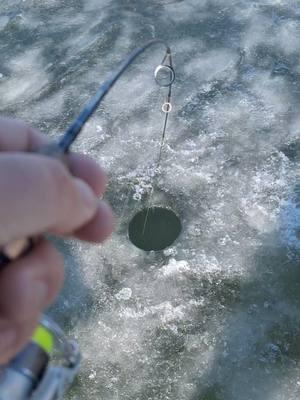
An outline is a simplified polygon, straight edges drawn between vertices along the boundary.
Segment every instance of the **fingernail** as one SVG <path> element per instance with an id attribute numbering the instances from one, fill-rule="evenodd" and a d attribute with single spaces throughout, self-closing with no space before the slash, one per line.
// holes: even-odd
<path id="1" fill-rule="evenodd" d="M 91 217 L 96 210 L 97 205 L 97 201 L 96 197 L 88 185 L 81 180 L 75 178 L 75 183 L 82 202 L 84 206 L 84 211 L 86 212 L 87 216 L 91 215 Z"/>

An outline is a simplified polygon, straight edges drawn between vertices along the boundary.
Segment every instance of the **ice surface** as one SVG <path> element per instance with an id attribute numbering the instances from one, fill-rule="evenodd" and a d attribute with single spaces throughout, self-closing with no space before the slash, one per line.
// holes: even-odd
<path id="1" fill-rule="evenodd" d="M 112 400 L 295 400 L 300 398 L 300 192 L 299 182 L 300 140 L 299 98 L 300 70 L 299 24 L 300 7 L 297 1 L 187 0 L 112 1 L 2 0 L 0 7 L 0 113 L 23 118 L 52 137 L 58 137 L 113 68 L 135 47 L 156 36 L 164 38 L 173 49 L 176 77 L 166 142 L 160 169 L 155 170 L 163 121 L 161 110 L 164 93 L 154 84 L 153 73 L 163 54 L 159 47 L 147 52 L 121 79 L 86 126 L 74 148 L 90 155 L 105 166 L 110 178 L 107 196 L 116 213 L 118 224 L 113 237 L 100 247 L 70 241 L 57 243 L 66 256 L 67 276 L 64 291 L 50 313 L 81 345 L 84 357 L 80 376 L 67 399 Z M 172 207 L 180 216 L 183 227 L 182 234 L 172 247 L 160 253 L 146 253 L 134 247 L 128 240 L 127 226 L 133 215 L 144 206 L 153 188 L 153 203 Z"/>

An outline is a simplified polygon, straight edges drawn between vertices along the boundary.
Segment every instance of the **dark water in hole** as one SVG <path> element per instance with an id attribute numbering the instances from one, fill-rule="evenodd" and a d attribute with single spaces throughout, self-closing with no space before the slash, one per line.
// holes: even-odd
<path id="1" fill-rule="evenodd" d="M 142 210 L 136 214 L 130 222 L 128 228 L 129 238 L 132 243 L 140 249 L 147 251 L 156 251 L 163 250 L 172 245 L 179 235 L 182 229 L 181 223 L 179 218 L 172 210 L 161 207 L 151 207 Z"/>
<path id="2" fill-rule="evenodd" d="M 119 223 L 112 238 L 100 247 L 70 241 L 58 244 L 66 256 L 66 281 L 64 290 L 50 314 L 80 342 L 84 358 L 79 378 L 67 397 L 71 400 L 124 400 L 297 400 L 300 395 L 300 263 L 299 250 L 300 214 L 299 167 L 300 7 L 297 1 L 189 0 L 184 1 L 56 0 L 2 0 L 0 6 L 0 113 L 22 118 L 52 137 L 58 137 L 113 67 L 137 45 L 155 36 L 164 38 L 173 49 L 176 74 L 166 145 L 155 190 L 166 192 L 180 212 L 183 230 L 175 244 L 162 252 L 146 254 L 131 244 L 126 233 L 129 222 L 150 192 L 163 121 L 161 109 L 163 94 L 155 84 L 152 73 L 162 57 L 160 49 L 145 54 L 118 83 L 85 129 L 74 148 L 90 155 L 104 165 L 109 175 L 107 198 L 114 208 Z"/>

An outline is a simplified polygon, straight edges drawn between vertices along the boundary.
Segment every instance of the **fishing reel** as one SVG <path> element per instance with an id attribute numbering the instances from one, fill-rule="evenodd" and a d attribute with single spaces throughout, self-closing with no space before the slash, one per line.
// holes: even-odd
<path id="1" fill-rule="evenodd" d="M 81 355 L 77 342 L 73 340 L 68 339 L 60 327 L 52 320 L 48 317 L 44 316 L 41 320 L 29 343 L 9 364 L 0 367 L 0 400 L 61 400 L 74 380 L 79 370 Z"/>

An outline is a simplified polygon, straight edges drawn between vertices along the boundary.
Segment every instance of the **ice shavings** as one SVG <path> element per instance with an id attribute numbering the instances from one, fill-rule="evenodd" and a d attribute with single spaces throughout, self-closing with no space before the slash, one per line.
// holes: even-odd
<path id="1" fill-rule="evenodd" d="M 150 315 L 158 317 L 162 323 L 169 323 L 172 321 L 177 321 L 185 318 L 186 313 L 185 312 L 187 307 L 182 305 L 178 306 L 174 306 L 169 302 L 164 302 L 157 305 L 145 307 L 141 310 L 136 310 L 129 308 L 124 309 L 121 313 L 123 317 L 137 319 L 144 318 Z"/>
<path id="2" fill-rule="evenodd" d="M 178 261 L 175 260 L 177 259 L 171 258 L 168 263 L 159 270 L 159 274 L 165 277 L 176 275 L 189 271 L 190 271 L 190 267 L 187 261 L 184 260 Z"/>
<path id="3" fill-rule="evenodd" d="M 116 299 L 122 301 L 120 300 L 124 300 L 126 301 L 130 299 L 132 295 L 132 289 L 130 288 L 124 288 L 120 290 L 115 296 Z"/>

